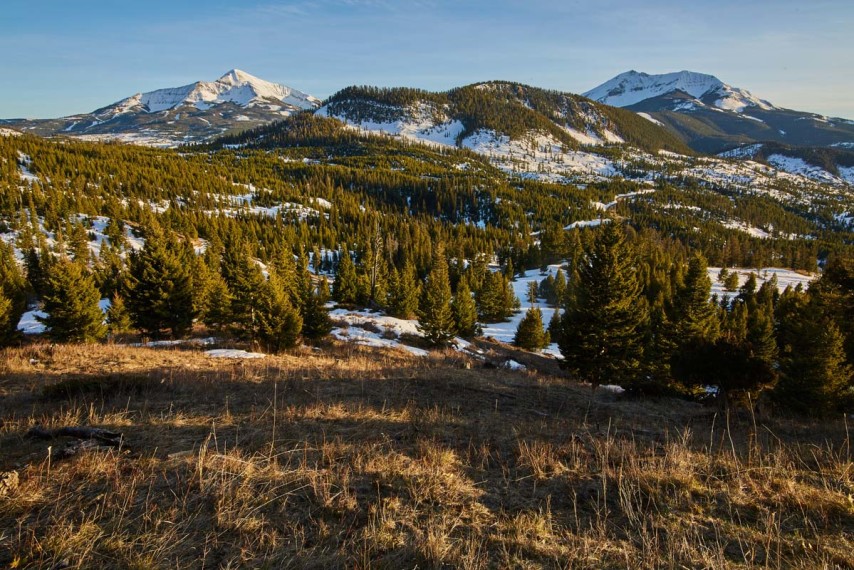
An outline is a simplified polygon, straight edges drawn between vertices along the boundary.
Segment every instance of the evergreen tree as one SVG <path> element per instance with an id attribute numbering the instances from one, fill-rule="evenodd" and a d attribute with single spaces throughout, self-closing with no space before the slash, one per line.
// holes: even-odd
<path id="1" fill-rule="evenodd" d="M 325 302 L 320 293 L 312 293 L 306 302 L 303 307 L 302 314 L 303 321 L 302 328 L 302 335 L 309 339 L 317 340 L 322 338 L 329 334 L 332 329 L 332 324 L 328 311 L 325 306 Z"/>
<path id="2" fill-rule="evenodd" d="M 7 344 L 12 340 L 13 320 L 13 308 L 12 301 L 6 297 L 1 287 L 0 289 L 0 346 L 3 346 Z M 13 324 L 17 325 L 17 321 Z"/>
<path id="3" fill-rule="evenodd" d="M 719 322 L 715 305 L 709 301 L 709 297 L 711 289 L 711 281 L 708 276 L 706 261 L 702 255 L 698 253 L 691 258 L 683 286 L 677 293 L 674 302 L 674 321 L 676 337 L 682 345 L 698 341 L 714 342 L 719 334 Z"/>
<path id="4" fill-rule="evenodd" d="M 498 322 L 506 320 L 511 315 L 519 303 L 505 275 L 499 272 L 490 272 L 485 276 L 482 286 L 475 299 L 477 304 L 480 319 L 485 322 Z"/>
<path id="5" fill-rule="evenodd" d="M 738 289 L 739 283 L 739 277 L 737 272 L 732 272 L 728 274 L 723 282 L 724 287 L 727 292 L 734 292 Z"/>
<path id="6" fill-rule="evenodd" d="M 131 255 L 126 295 L 127 305 L 134 326 L 140 330 L 155 337 L 159 337 L 169 330 L 174 337 L 180 337 L 191 328 L 194 316 L 193 293 L 187 253 L 173 237 L 168 238 L 156 231 L 148 235 L 145 246 L 142 250 Z"/>
<path id="7" fill-rule="evenodd" d="M 431 344 L 439 346 L 447 344 L 454 335 L 454 322 L 451 307 L 451 291 L 448 272 L 448 267 L 443 245 L 439 244 L 434 253 L 432 266 L 423 290 L 418 322 L 418 329 Z"/>
<path id="8" fill-rule="evenodd" d="M 356 304 L 358 292 L 358 282 L 355 268 L 346 245 L 342 251 L 335 275 L 335 280 L 333 284 L 332 298 L 339 303 L 346 304 Z"/>
<path id="9" fill-rule="evenodd" d="M 451 305 L 456 333 L 456 334 L 467 339 L 472 338 L 480 334 L 480 327 L 477 322 L 477 313 L 475 303 L 468 285 L 467 279 L 463 278 L 459 284 Z"/>
<path id="10" fill-rule="evenodd" d="M 635 380 L 640 372 L 643 353 L 643 332 L 648 320 L 645 304 L 641 302 L 641 288 L 636 274 L 634 253 L 627 243 L 622 229 L 616 222 L 605 226 L 589 251 L 578 264 L 578 278 L 573 287 L 573 296 L 564 313 L 560 348 L 566 366 L 581 379 L 591 382 L 594 386 L 605 383 L 626 383 Z"/>
<path id="11" fill-rule="evenodd" d="M 216 332 L 220 332 L 231 323 L 232 317 L 232 295 L 225 281 L 218 272 L 212 272 L 208 286 L 204 313 L 202 319 L 205 325 Z"/>
<path id="12" fill-rule="evenodd" d="M 111 335 L 123 334 L 129 332 L 132 327 L 130 315 L 124 301 L 123 297 L 118 294 L 114 294 L 111 300 L 111 304 L 106 313 L 106 319 L 108 331 Z"/>
<path id="13" fill-rule="evenodd" d="M 18 266 L 12 247 L 0 239 L 0 297 L 4 298 L 9 304 L 1 303 L 6 307 L 0 319 L 0 345 L 7 344 L 17 336 L 17 326 L 26 307 L 27 283 Z"/>
<path id="14" fill-rule="evenodd" d="M 548 346 L 550 342 L 548 333 L 544 331 L 543 326 L 542 313 L 539 308 L 534 307 L 527 310 L 526 314 L 520 322 L 515 335 L 514 340 L 515 345 L 530 351 L 538 351 Z"/>
<path id="15" fill-rule="evenodd" d="M 562 333 L 562 325 L 561 312 L 559 308 L 556 308 L 552 314 L 548 326 L 548 330 L 550 341 L 553 343 L 560 343 L 560 337 Z"/>
<path id="16" fill-rule="evenodd" d="M 402 270 L 398 272 L 395 268 L 391 268 L 388 294 L 386 302 L 389 314 L 395 317 L 403 319 L 410 319 L 417 313 L 420 291 L 414 266 L 408 260 L 404 265 Z"/>
<path id="17" fill-rule="evenodd" d="M 824 415 L 842 406 L 846 397 L 850 398 L 853 377 L 851 367 L 846 360 L 843 335 L 833 319 L 820 313 L 816 302 L 788 315 L 785 325 L 793 333 L 789 339 L 790 343 L 785 346 L 781 360 L 781 377 L 774 391 L 775 398 L 788 407 L 810 415 Z"/>
<path id="18" fill-rule="evenodd" d="M 302 329 L 303 321 L 297 309 L 293 306 L 285 289 L 275 276 L 271 274 L 271 279 L 261 285 L 258 292 L 257 323 L 258 337 L 266 350 L 276 353 L 296 345 Z"/>
<path id="19" fill-rule="evenodd" d="M 43 307 L 46 317 L 37 317 L 47 328 L 46 335 L 53 340 L 63 342 L 93 342 L 102 339 L 105 335 L 104 316 L 99 306 L 100 295 L 93 279 L 81 264 L 69 260 L 63 257 L 53 263 L 47 276 L 46 291 L 42 299 Z"/>
<path id="20" fill-rule="evenodd" d="M 231 299 L 231 322 L 236 328 L 237 334 L 253 341 L 258 333 L 259 321 L 258 314 L 262 291 L 265 284 L 265 280 L 260 268 L 250 255 L 248 243 L 231 241 L 225 245 L 220 265 L 222 276 L 228 288 Z"/>

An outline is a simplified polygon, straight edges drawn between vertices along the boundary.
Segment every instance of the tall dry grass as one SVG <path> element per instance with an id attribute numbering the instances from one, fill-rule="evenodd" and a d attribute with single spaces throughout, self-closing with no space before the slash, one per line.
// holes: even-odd
<path id="1" fill-rule="evenodd" d="M 603 391 L 590 401 L 589 390 L 551 376 L 464 367 L 457 354 L 438 354 L 427 359 L 342 345 L 253 361 L 216 360 L 189 350 L 35 345 L 0 353 L 0 471 L 17 471 L 20 485 L 0 500 L 0 567 L 43 568 L 851 568 L 854 550 L 854 485 L 848 434 L 842 418 L 818 424 L 784 418 L 761 421 L 742 410 L 724 414 L 679 400 L 622 401 Z M 126 444 L 120 449 L 87 452 L 61 461 L 54 454 L 65 442 L 34 440 L 24 435 L 36 422 L 46 427 L 93 425 L 123 432 Z"/>

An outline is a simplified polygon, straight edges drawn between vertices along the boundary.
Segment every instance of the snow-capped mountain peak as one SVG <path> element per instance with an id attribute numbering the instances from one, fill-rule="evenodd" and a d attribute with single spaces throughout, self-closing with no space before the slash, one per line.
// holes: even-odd
<path id="1" fill-rule="evenodd" d="M 617 76 L 584 94 L 588 98 L 607 104 L 620 107 L 628 107 L 649 99 L 672 93 L 681 92 L 695 99 L 695 103 L 710 105 L 719 109 L 732 111 L 740 113 L 747 108 L 756 107 L 767 110 L 775 108 L 769 102 L 758 98 L 745 90 L 728 85 L 715 76 L 683 70 L 678 72 L 656 75 L 652 75 L 632 70 Z"/>
<path id="2" fill-rule="evenodd" d="M 233 103 L 245 108 L 261 104 L 279 104 L 298 109 L 312 109 L 319 106 L 319 100 L 309 95 L 284 85 L 269 82 L 238 69 L 232 69 L 214 82 L 201 81 L 180 87 L 163 89 L 137 94 L 121 101 L 106 109 L 116 114 L 141 111 L 154 113 L 172 109 L 185 105 L 192 105 L 201 111 L 221 103 Z"/>

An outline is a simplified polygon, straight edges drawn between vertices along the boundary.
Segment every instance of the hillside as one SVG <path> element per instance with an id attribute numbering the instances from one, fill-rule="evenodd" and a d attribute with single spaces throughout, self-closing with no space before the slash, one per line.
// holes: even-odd
<path id="1" fill-rule="evenodd" d="M 240 361 L 213 358 L 192 350 L 37 345 L 1 352 L 0 473 L 6 474 L 0 497 L 0 528 L 27 530 L 0 533 L 0 565 L 14 567 L 211 567 L 260 566 L 318 568 L 420 567 L 647 568 L 649 560 L 665 560 L 684 567 L 745 568 L 850 568 L 848 529 L 854 524 L 845 427 L 840 419 L 818 425 L 735 412 L 725 418 L 711 409 L 676 400 L 637 401 L 576 386 L 551 373 L 469 369 L 457 354 L 439 354 L 427 359 L 335 344 L 276 357 Z M 121 447 L 104 445 L 73 453 L 77 440 L 67 437 L 46 440 L 26 435 L 35 426 L 48 431 L 79 424 L 121 433 Z"/>

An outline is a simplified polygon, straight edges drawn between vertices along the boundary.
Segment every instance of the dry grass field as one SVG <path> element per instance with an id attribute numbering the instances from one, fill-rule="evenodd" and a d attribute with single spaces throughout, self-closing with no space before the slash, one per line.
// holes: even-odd
<path id="1" fill-rule="evenodd" d="M 681 400 L 625 400 L 601 389 L 591 400 L 590 390 L 555 374 L 485 369 L 452 351 L 425 358 L 340 344 L 257 360 L 214 359 L 197 350 L 35 345 L 0 351 L 0 472 L 6 473 L 0 492 L 0 567 L 47 568 L 854 568 L 854 480 L 847 429 L 842 417 L 816 425 L 789 418 L 758 419 L 744 410 L 728 414 Z M 64 458 L 71 438 L 37 439 L 26 434 L 36 424 L 45 429 L 88 425 L 122 433 L 122 447 L 85 450 Z"/>

